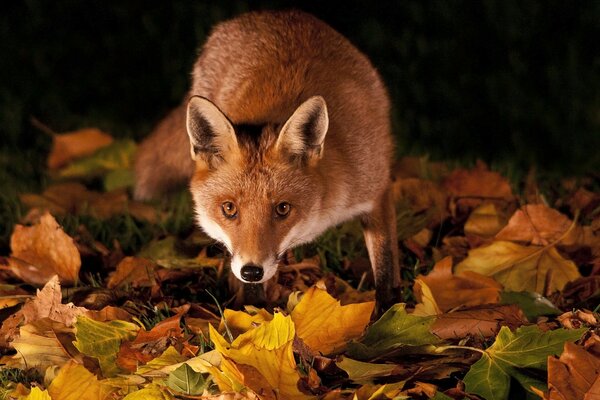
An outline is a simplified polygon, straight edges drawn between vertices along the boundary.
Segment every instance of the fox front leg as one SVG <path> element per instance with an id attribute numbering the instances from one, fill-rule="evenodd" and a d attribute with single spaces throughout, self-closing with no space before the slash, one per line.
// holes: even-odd
<path id="1" fill-rule="evenodd" d="M 366 245 L 373 271 L 376 291 L 376 314 L 380 314 L 397 302 L 398 295 L 397 290 L 400 284 L 400 276 L 399 255 L 397 241 L 396 214 L 393 197 L 389 187 L 376 203 L 372 212 L 361 218 Z"/>

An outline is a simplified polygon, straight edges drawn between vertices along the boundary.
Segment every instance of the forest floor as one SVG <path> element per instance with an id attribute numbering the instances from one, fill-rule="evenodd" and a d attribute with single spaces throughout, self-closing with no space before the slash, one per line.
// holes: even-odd
<path id="1" fill-rule="evenodd" d="M 242 304 L 244 288 L 227 270 L 229 257 L 223 248 L 193 226 L 190 196 L 185 191 L 153 204 L 134 202 L 129 195 L 133 179 L 131 168 L 136 146 L 132 140 L 116 140 L 95 128 L 53 136 L 53 148 L 47 159 L 49 181 L 42 192 L 21 192 L 3 212 L 6 226 L 6 252 L 0 255 L 0 351 L 0 399 L 302 399 L 306 398 L 337 399 L 600 399 L 600 176 L 546 180 L 533 170 L 522 177 L 507 177 L 482 163 L 465 168 L 414 157 L 402 158 L 395 167 L 393 188 L 396 201 L 403 281 L 398 303 L 377 319 L 372 318 L 374 294 L 370 267 L 359 224 L 353 221 L 328 231 L 314 243 L 289 252 L 260 297 L 260 304 Z"/>

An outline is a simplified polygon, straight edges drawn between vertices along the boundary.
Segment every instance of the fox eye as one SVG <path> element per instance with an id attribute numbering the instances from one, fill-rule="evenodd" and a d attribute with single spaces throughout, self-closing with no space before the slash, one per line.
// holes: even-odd
<path id="1" fill-rule="evenodd" d="M 222 203 L 221 207 L 223 214 L 226 218 L 231 219 L 235 218 L 237 215 L 237 208 L 234 203 L 230 201 L 225 201 L 227 202 Z"/>
<path id="2" fill-rule="evenodd" d="M 291 208 L 290 204 L 286 202 L 281 202 L 276 205 L 275 209 L 277 216 L 283 218 L 287 217 L 290 212 Z"/>

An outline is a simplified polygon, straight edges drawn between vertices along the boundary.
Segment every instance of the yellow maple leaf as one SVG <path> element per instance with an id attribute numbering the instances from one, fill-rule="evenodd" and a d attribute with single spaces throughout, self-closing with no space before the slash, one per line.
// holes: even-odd
<path id="1" fill-rule="evenodd" d="M 71 361 L 62 367 L 58 374 L 47 389 L 52 399 L 69 400 L 91 399 L 98 400 L 109 399 L 114 389 L 109 386 L 104 384 L 97 379 L 95 375 L 88 371 L 83 365 Z"/>
<path id="2" fill-rule="evenodd" d="M 294 322 L 297 334 L 308 347 L 323 354 L 329 354 L 342 350 L 349 341 L 360 336 L 369 322 L 375 303 L 374 301 L 356 304 L 340 305 L 340 302 L 331 296 L 324 290 L 312 286 L 304 295 L 298 304 L 291 313 L 291 317 Z"/>
<path id="3" fill-rule="evenodd" d="M 52 400 L 47 390 L 43 390 L 43 391 L 38 387 L 32 387 L 31 392 L 25 397 L 20 398 L 23 400 Z"/>
<path id="4" fill-rule="evenodd" d="M 459 274 L 468 271 L 473 271 L 487 276 L 491 276 L 504 286 L 507 291 L 533 291 L 543 294 L 550 294 L 556 291 L 562 290 L 567 283 L 581 277 L 577 267 L 572 261 L 564 259 L 558 252 L 554 246 L 522 246 L 515 243 L 504 241 L 497 241 L 489 245 L 471 250 L 467 258 L 456 266 L 455 272 Z"/>
<path id="5" fill-rule="evenodd" d="M 247 331 L 257 326 L 261 323 L 270 321 L 274 316 L 264 309 L 260 309 L 250 306 L 246 306 L 246 312 L 242 311 L 237 311 L 229 309 L 224 309 L 224 319 L 226 322 L 229 329 L 235 332 L 242 333 Z"/>
<path id="6" fill-rule="evenodd" d="M 245 386 L 258 393 L 264 398 L 303 399 L 309 397 L 299 391 L 297 387 L 299 376 L 293 354 L 292 344 L 295 334 L 294 324 L 289 316 L 286 317 L 277 312 L 271 321 L 265 323 L 239 336 L 230 344 L 210 325 L 210 337 L 219 353 L 225 357 L 222 362 L 221 370 L 238 376 Z M 226 363 L 225 359 L 229 359 L 233 364 Z M 233 367 L 238 370 L 232 372 Z"/>

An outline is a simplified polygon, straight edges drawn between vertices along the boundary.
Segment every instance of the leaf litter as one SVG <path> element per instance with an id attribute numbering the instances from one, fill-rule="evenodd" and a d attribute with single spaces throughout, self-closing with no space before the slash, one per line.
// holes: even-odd
<path id="1" fill-rule="evenodd" d="M 0 294 L 5 306 L 0 315 L 0 382 L 6 399 L 311 399 L 507 399 L 512 398 L 595 399 L 600 397 L 600 342 L 598 316 L 600 297 L 600 197 L 593 181 L 583 179 L 579 186 L 567 183 L 560 196 L 516 195 L 507 179 L 480 162 L 472 169 L 454 169 L 419 158 L 403 158 L 396 169 L 393 190 L 397 200 L 403 282 L 397 296 L 403 300 L 375 319 L 371 276 L 358 229 L 352 226 L 329 232 L 314 244 L 286 254 L 275 278 L 258 294 L 256 304 L 241 304 L 239 294 L 249 290 L 227 274 L 228 256 L 218 244 L 178 220 L 186 217 L 160 205 L 136 203 L 129 198 L 135 143 L 114 140 L 101 131 L 84 130 L 57 136 L 48 162 L 57 180 L 41 194 L 21 193 L 21 201 L 29 211 L 21 225 L 14 226 L 10 253 L 0 257 Z M 102 233 L 104 223 L 119 215 L 132 216 L 127 229 L 142 235 L 143 223 L 157 226 L 151 238 L 130 246 Z M 72 216 L 78 219 L 76 229 L 59 224 Z M 539 193 L 534 180 L 527 180 L 527 193 Z M 172 234 L 166 226 L 185 227 Z"/>

